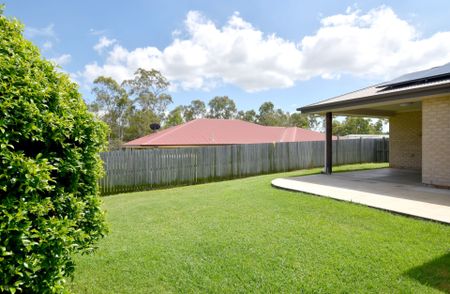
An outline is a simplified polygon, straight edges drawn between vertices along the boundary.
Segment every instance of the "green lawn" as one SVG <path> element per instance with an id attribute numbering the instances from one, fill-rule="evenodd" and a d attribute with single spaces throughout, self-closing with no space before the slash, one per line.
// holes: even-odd
<path id="1" fill-rule="evenodd" d="M 450 226 L 393 214 L 355 204 L 272 188 L 270 182 L 272 178 L 317 173 L 320 169 L 268 175 L 214 183 L 147 192 L 123 194 L 103 198 L 111 232 L 100 244 L 99 250 L 92 255 L 76 257 L 77 267 L 71 287 L 75 293 L 142 293 L 181 292 L 185 293 L 212 292 L 218 293 L 241 292 L 350 292 L 407 293 L 450 292 Z M 336 170 L 381 167 L 380 163 L 340 167 Z"/>

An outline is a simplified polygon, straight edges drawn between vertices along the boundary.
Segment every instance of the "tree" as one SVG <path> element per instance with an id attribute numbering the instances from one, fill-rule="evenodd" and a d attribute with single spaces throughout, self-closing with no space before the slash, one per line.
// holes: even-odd
<path id="1" fill-rule="evenodd" d="M 315 129 L 319 126 L 319 122 L 316 116 L 311 115 L 307 115 L 296 112 L 296 113 L 291 114 L 289 120 L 289 125 L 295 127 L 307 129 L 311 129 L 311 130 Z"/>
<path id="2" fill-rule="evenodd" d="M 253 110 L 250 110 L 246 111 L 239 111 L 237 115 L 237 118 L 248 122 L 256 123 L 257 121 L 257 115 L 255 111 Z"/>
<path id="3" fill-rule="evenodd" d="M 171 96 L 165 92 L 168 88 L 170 84 L 166 78 L 158 71 L 154 69 L 147 70 L 140 68 L 135 73 L 133 79 L 124 81 L 121 86 L 128 90 L 129 97 L 134 97 L 134 102 L 138 104 L 140 110 L 147 111 L 151 110 L 155 115 L 159 117 L 161 121 L 164 120 L 167 107 L 173 102 Z"/>
<path id="4" fill-rule="evenodd" d="M 293 126 L 300 128 L 309 128 L 309 121 L 307 116 L 299 113 L 293 113 L 290 117 L 290 124 Z"/>
<path id="5" fill-rule="evenodd" d="M 109 134 L 109 141 L 111 145 L 122 144 L 124 133 L 124 128 L 127 122 L 127 118 L 126 115 L 129 110 L 131 103 L 124 88 L 113 79 L 109 77 L 100 76 L 94 80 L 94 87 L 92 91 L 95 94 L 96 98 L 94 102 L 90 107 L 91 110 L 96 110 L 103 121 L 107 123 L 111 131 Z"/>
<path id="6" fill-rule="evenodd" d="M 258 123 L 262 125 L 269 126 L 288 126 L 289 124 L 289 113 L 285 113 L 280 109 L 275 109 L 274 103 L 270 102 L 265 102 L 259 107 Z"/>
<path id="7" fill-rule="evenodd" d="M 110 77 L 98 77 L 94 82 L 93 92 L 96 96 L 95 101 L 88 108 L 94 112 L 104 121 L 110 126 L 111 131 L 109 139 L 110 150 L 118 149 L 122 146 L 123 142 L 135 139 L 146 135 L 151 132 L 149 126 L 153 123 L 161 124 L 164 120 L 167 107 L 172 101 L 171 96 L 165 92 L 170 84 L 167 80 L 158 70 L 147 70 L 140 68 L 136 71 L 133 79 L 124 81 L 120 84 Z"/>
<path id="8" fill-rule="evenodd" d="M 161 124 L 160 118 L 154 114 L 151 110 L 141 110 L 131 109 L 130 112 L 131 112 L 128 116 L 128 124 L 124 132 L 124 141 L 126 142 L 149 134 L 153 132 L 150 128 L 150 124 L 155 123 Z"/>
<path id="9" fill-rule="evenodd" d="M 382 134 L 383 132 L 383 128 L 384 124 L 388 123 L 389 122 L 385 119 L 378 119 L 373 125 L 373 127 L 374 133 L 378 134 Z"/>
<path id="10" fill-rule="evenodd" d="M 336 135 L 343 136 L 351 134 L 382 134 L 383 122 L 379 120 L 373 124 L 368 118 L 358 117 L 353 117 L 347 116 L 345 120 L 341 122 L 335 118 L 333 121 L 333 134 Z"/>
<path id="11" fill-rule="evenodd" d="M 170 112 L 167 118 L 165 125 L 165 127 L 170 127 L 179 125 L 183 123 L 184 122 L 183 119 L 182 115 L 184 108 L 183 106 L 178 106 Z"/>
<path id="12" fill-rule="evenodd" d="M 151 131 L 149 127 L 151 123 L 156 123 L 160 124 L 165 120 L 166 112 L 168 105 L 172 103 L 172 97 L 168 94 L 166 92 L 170 84 L 166 78 L 158 71 L 154 69 L 148 70 L 140 68 L 135 72 L 134 79 L 123 81 L 122 86 L 127 92 L 129 97 L 133 98 L 133 106 L 129 113 L 129 124 L 125 131 L 127 140 L 131 140 L 149 134 Z"/>
<path id="13" fill-rule="evenodd" d="M 4 17 L 0 6 L 0 42 L 1 46 L 0 73 L 0 175 L 0 292 L 43 293 L 64 292 L 64 280 L 74 273 L 74 254 L 92 252 L 97 241 L 107 232 L 98 194 L 98 181 L 102 171 L 102 163 L 98 153 L 105 148 L 107 127 L 89 112 L 76 86 L 66 74 L 56 70 L 54 65 L 40 56 L 39 49 L 22 37 L 23 26 L 17 21 Z"/>
<path id="14" fill-rule="evenodd" d="M 200 118 L 202 118 L 206 116 L 206 107 L 204 102 L 200 100 L 192 100 L 191 103 L 183 108 L 183 117 L 186 122 L 189 121 Z"/>
<path id="15" fill-rule="evenodd" d="M 234 101 L 227 96 L 217 96 L 210 100 L 208 104 L 209 108 L 209 112 L 208 116 L 209 118 L 222 119 L 231 119 L 235 117 L 237 112 L 236 106 Z"/>

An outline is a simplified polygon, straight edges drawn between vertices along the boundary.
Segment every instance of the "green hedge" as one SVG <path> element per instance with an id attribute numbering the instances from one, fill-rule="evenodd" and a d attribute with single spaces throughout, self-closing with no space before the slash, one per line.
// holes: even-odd
<path id="1" fill-rule="evenodd" d="M 74 264 L 71 256 L 78 252 L 86 253 L 94 249 L 95 242 L 106 233 L 104 215 L 100 208 L 97 182 L 103 171 L 98 151 L 103 150 L 106 140 L 106 126 L 97 120 L 88 112 L 76 85 L 66 75 L 55 70 L 54 65 L 41 57 L 39 50 L 22 36 L 23 26 L 17 21 L 5 17 L 0 6 L 0 192 L 0 292 L 26 292 L 43 293 L 64 291 L 65 278 L 73 274 Z"/>

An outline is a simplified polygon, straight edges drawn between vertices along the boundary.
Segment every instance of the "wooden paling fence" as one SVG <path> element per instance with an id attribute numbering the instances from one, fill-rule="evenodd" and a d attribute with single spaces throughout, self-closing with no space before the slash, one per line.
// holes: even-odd
<path id="1" fill-rule="evenodd" d="M 101 153 L 101 157 L 104 162 L 105 175 L 100 181 L 101 193 L 105 195 L 124 192 L 147 190 L 162 187 L 202 183 L 249 176 L 323 166 L 324 158 L 324 141 L 315 142 L 300 142 L 267 144 L 233 145 L 191 148 L 157 149 L 135 149 L 123 150 Z M 362 139 L 355 139 L 337 140 L 333 142 L 333 160 L 335 165 L 369 162 L 384 162 L 388 160 L 388 141 L 384 139 Z"/>

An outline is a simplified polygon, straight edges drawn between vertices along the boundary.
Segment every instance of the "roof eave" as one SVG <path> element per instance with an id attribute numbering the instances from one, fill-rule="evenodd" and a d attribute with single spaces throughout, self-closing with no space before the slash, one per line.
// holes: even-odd
<path id="1" fill-rule="evenodd" d="M 440 85 L 435 85 L 428 87 L 419 88 L 404 90 L 406 91 L 391 92 L 383 94 L 373 95 L 347 100 L 321 104 L 319 105 L 311 105 L 298 108 L 296 109 L 302 113 L 316 113 L 331 112 L 334 110 L 347 107 L 353 107 L 362 106 L 370 104 L 387 102 L 405 99 L 409 99 L 415 97 L 419 98 L 420 97 L 433 96 L 437 95 L 450 94 L 450 84 L 442 84 Z"/>

